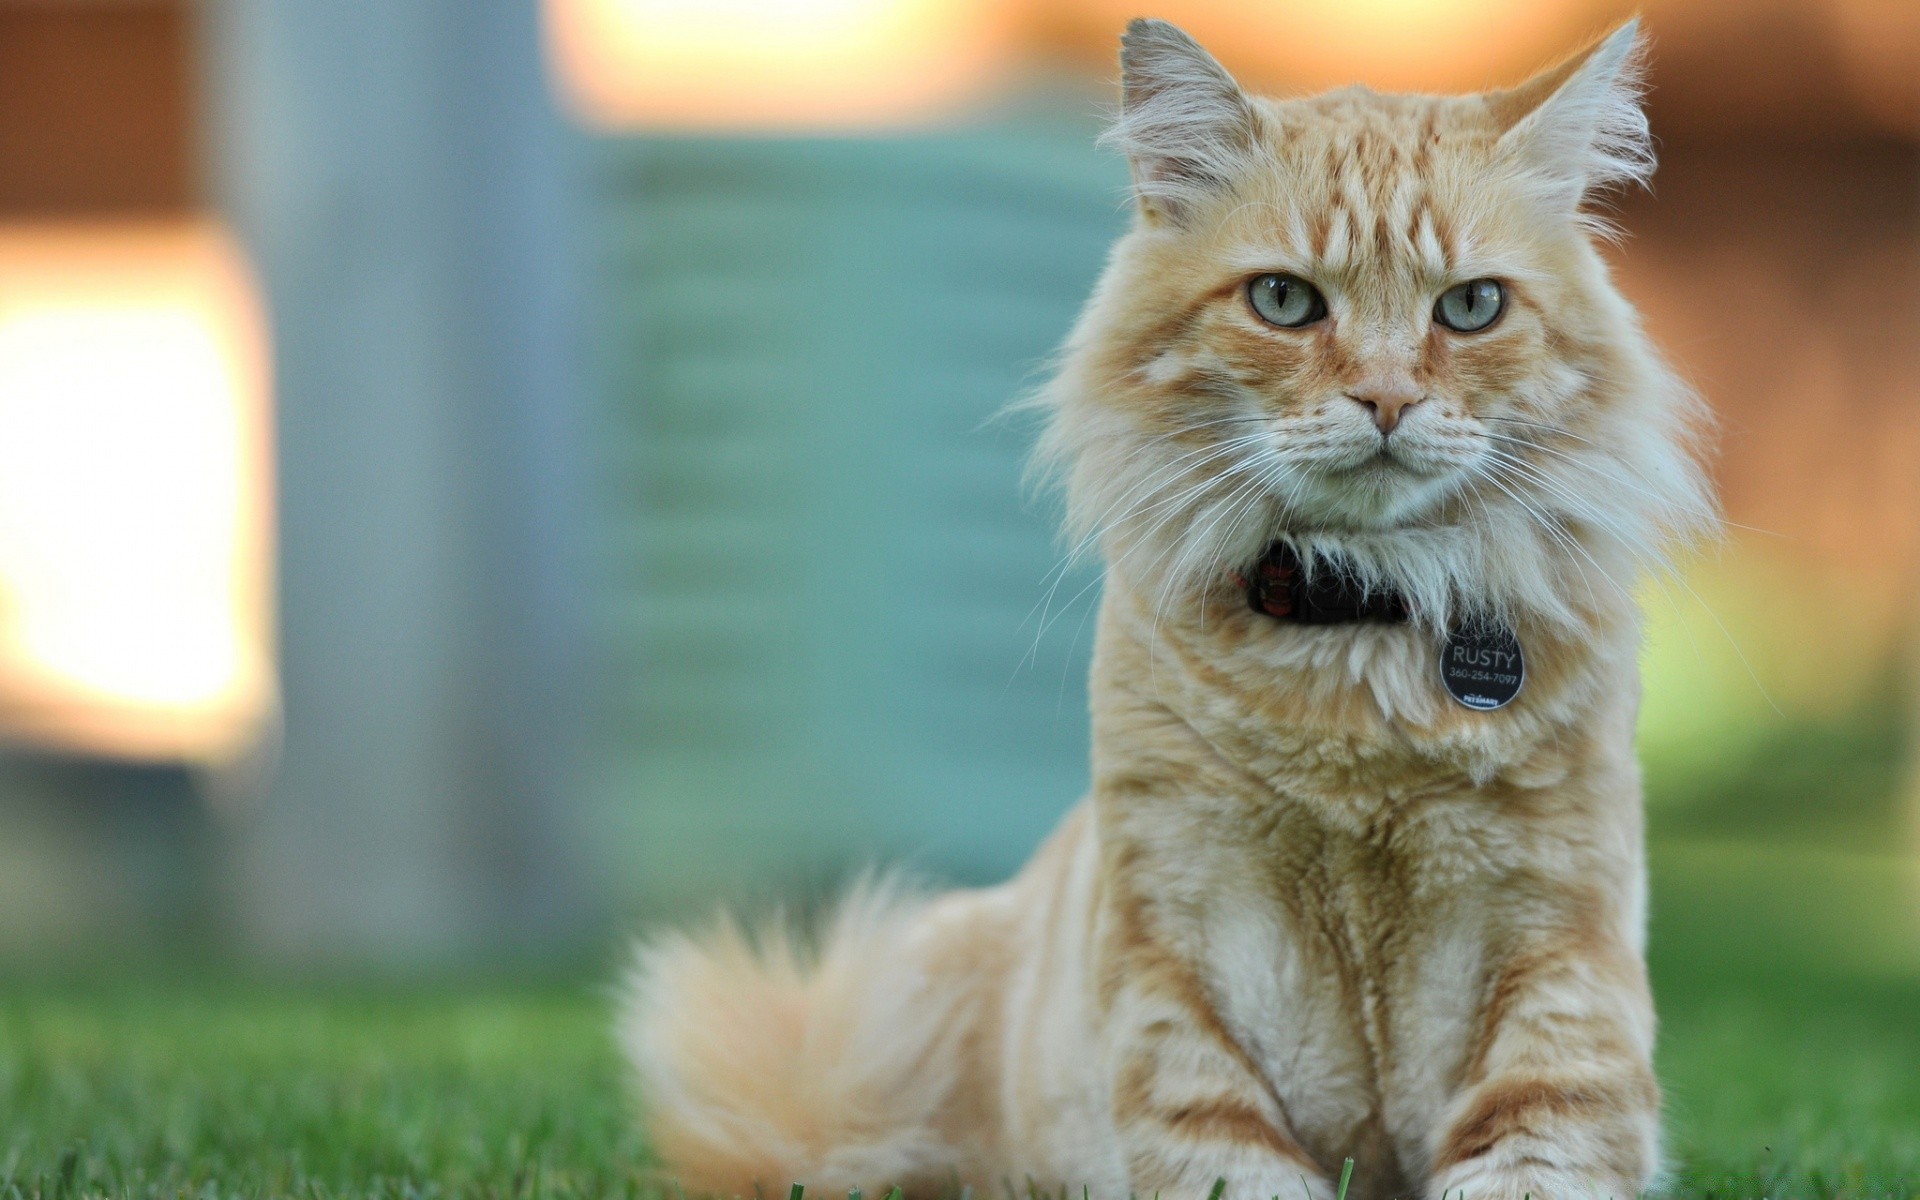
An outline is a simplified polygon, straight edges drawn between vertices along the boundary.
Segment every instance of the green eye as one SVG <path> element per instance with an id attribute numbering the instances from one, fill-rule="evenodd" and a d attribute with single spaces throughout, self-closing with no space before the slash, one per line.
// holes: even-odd
<path id="1" fill-rule="evenodd" d="M 1500 314 L 1504 305 L 1504 289 L 1498 281 L 1491 279 L 1477 279 L 1451 287 L 1438 298 L 1433 317 L 1439 324 L 1458 332 L 1475 332 L 1486 329 Z"/>
<path id="2" fill-rule="evenodd" d="M 1265 274 L 1252 279 L 1248 288 L 1249 301 L 1256 314 L 1270 324 L 1291 328 L 1305 326 L 1326 317 L 1327 310 L 1324 300 L 1313 285 L 1297 277 L 1284 274 Z"/>

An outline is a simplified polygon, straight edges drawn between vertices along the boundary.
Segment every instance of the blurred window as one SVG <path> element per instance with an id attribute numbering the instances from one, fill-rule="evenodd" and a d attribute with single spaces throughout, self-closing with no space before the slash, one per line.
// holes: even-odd
<path id="1" fill-rule="evenodd" d="M 267 628 L 268 471 L 265 336 L 249 272 L 229 237 L 198 211 L 189 6 L 152 0 L 69 2 L 0 3 L 0 295 L 0 731 L 14 739 L 78 751 L 157 760 L 210 760 L 236 753 L 256 736 L 272 698 Z"/>
<path id="2" fill-rule="evenodd" d="M 627 126 L 792 128 L 895 125 L 933 115 L 978 89 L 979 77 L 1000 54 L 1009 4 L 992 0 L 550 0 L 545 9 L 549 44 L 573 108 L 595 126 Z"/>
<path id="3" fill-rule="evenodd" d="M 185 212 L 195 201 L 188 13 L 184 4 L 141 0 L 74 2 L 0 0 L 0 164 L 0 213 L 58 216 Z"/>

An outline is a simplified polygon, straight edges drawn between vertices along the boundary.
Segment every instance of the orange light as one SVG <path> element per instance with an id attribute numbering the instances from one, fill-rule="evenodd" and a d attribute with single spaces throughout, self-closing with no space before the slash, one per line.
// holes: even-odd
<path id="1" fill-rule="evenodd" d="M 1004 5 L 986 0 L 545 0 L 548 43 L 561 85 L 577 112 L 600 127 L 815 129 L 896 125 L 920 121 L 950 108 L 975 92 L 989 73 L 1006 30 Z"/>
<path id="2" fill-rule="evenodd" d="M 1127 19 L 1145 10 L 1181 25 L 1216 53 L 1249 84 L 1285 94 L 1306 94 L 1359 81 L 1377 90 L 1466 91 L 1515 82 L 1636 10 L 1631 0 L 1289 0 L 1285 3 L 1248 3 L 1243 0 L 1169 0 L 1146 9 L 1123 0 L 1080 0 L 1099 25 L 1117 32 Z"/>
<path id="3" fill-rule="evenodd" d="M 0 721 L 14 735 L 74 748 L 139 757 L 214 760 L 243 750 L 271 706 L 273 692 L 267 638 L 268 483 L 266 350 L 259 308 L 237 251 L 216 227 L 186 223 L 0 227 Z"/>

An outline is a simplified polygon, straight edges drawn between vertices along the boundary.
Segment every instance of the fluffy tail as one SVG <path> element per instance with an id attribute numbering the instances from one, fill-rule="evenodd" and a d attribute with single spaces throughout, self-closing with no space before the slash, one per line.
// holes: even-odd
<path id="1" fill-rule="evenodd" d="M 877 1195 L 883 1188 L 939 1178 L 952 1169 L 954 1156 L 935 1126 L 957 1077 L 958 1000 L 954 989 L 937 989 L 926 974 L 920 903 L 883 884 L 856 887 L 827 922 L 816 953 L 784 926 L 772 925 L 753 934 L 724 918 L 703 939 L 667 936 L 642 945 L 621 1023 L 621 1040 L 637 1074 L 653 1147 L 685 1189 L 701 1194 L 780 1197 L 794 1181 L 838 1194 L 857 1186 Z"/>

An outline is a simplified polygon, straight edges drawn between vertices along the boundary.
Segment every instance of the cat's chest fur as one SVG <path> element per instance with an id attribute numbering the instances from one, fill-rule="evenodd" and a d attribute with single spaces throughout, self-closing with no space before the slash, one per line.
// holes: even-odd
<path id="1" fill-rule="evenodd" d="M 1636 681 L 1631 617 L 1596 626 L 1582 640 L 1521 633 L 1529 652 L 1528 689 L 1506 710 L 1480 713 L 1455 704 L 1439 685 L 1435 635 L 1410 625 L 1287 626 L 1245 611 L 1157 629 L 1149 606 L 1117 587 L 1103 610 L 1094 666 L 1094 811 L 1111 890 L 1134 899 L 1166 951 L 1190 964 L 1208 1004 L 1280 1112 L 1280 1123 L 1322 1170 L 1335 1174 L 1346 1157 L 1366 1166 L 1351 1195 L 1360 1199 L 1416 1193 L 1433 1172 L 1434 1138 L 1465 1084 L 1498 979 L 1533 930 L 1579 928 L 1577 892 L 1621 886 L 1616 849 L 1638 844 L 1638 787 L 1630 743 Z"/>
<path id="2" fill-rule="evenodd" d="M 1310 722 L 1266 721 L 1235 680 L 1191 668 L 1184 677 L 1213 687 L 1134 689 L 1131 700 L 1106 707 L 1097 726 L 1096 776 L 1144 787 L 1142 800 L 1095 783 L 1103 834 L 1138 846 L 1142 890 L 1163 900 L 1170 938 L 1190 955 L 1226 1028 L 1256 1066 L 1304 1149 L 1332 1170 L 1347 1156 L 1373 1165 L 1355 1195 L 1404 1194 L 1430 1168 L 1428 1139 L 1459 1086 L 1491 979 L 1522 918 L 1527 879 L 1538 870 L 1574 872 L 1580 845 L 1592 839 L 1595 796 L 1619 789 L 1615 771 L 1631 757 L 1622 731 L 1611 720 L 1527 735 L 1499 714 L 1478 714 L 1493 734 L 1437 745 L 1354 719 L 1350 730 Z M 1130 646 L 1107 644 L 1109 662 L 1129 666 Z"/>
<path id="3" fill-rule="evenodd" d="M 1245 885 L 1213 894 L 1193 929 L 1200 967 L 1222 1018 L 1258 1066 L 1304 1147 L 1324 1164 L 1351 1157 L 1373 1165 L 1368 1189 L 1394 1190 L 1426 1169 L 1423 1133 L 1433 1127 L 1457 1082 L 1481 1004 L 1490 946 L 1500 935 L 1496 852 L 1461 829 L 1397 848 L 1389 837 L 1354 837 L 1303 815 L 1221 851 L 1223 874 Z"/>

